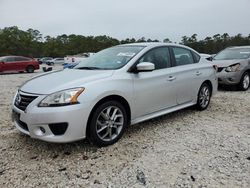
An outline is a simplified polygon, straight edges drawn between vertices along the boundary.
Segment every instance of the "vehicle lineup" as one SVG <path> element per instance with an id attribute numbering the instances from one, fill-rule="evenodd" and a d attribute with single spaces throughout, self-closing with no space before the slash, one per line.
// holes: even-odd
<path id="1" fill-rule="evenodd" d="M 218 53 L 213 59 L 213 64 L 215 64 L 218 68 L 218 73 L 217 75 L 219 84 L 224 85 L 234 85 L 238 86 L 239 90 L 243 90 L 244 91 L 248 90 L 248 89 L 250 85 L 250 46 L 241 46 L 237 47 L 230 47 Z"/>
<path id="2" fill-rule="evenodd" d="M 16 128 L 33 138 L 50 142 L 63 143 L 70 142 L 86 138 L 92 143 L 98 146 L 106 146 L 115 143 L 120 139 L 128 125 L 131 125 L 191 106 L 195 106 L 199 110 L 205 110 L 209 105 L 211 97 L 217 90 L 218 83 L 215 66 L 208 61 L 191 48 L 182 45 L 162 43 L 138 43 L 115 46 L 101 51 L 83 61 L 72 69 L 68 69 L 50 72 L 36 77 L 28 81 L 18 89 L 13 101 L 12 108 L 12 115 Z"/>

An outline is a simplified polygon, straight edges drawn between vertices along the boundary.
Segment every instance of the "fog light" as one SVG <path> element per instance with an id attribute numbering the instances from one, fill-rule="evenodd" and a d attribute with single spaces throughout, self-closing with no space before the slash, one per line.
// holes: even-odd
<path id="1" fill-rule="evenodd" d="M 42 127 L 40 127 L 41 132 L 44 134 L 45 134 L 46 130 Z"/>
<path id="2" fill-rule="evenodd" d="M 37 127 L 33 129 L 33 133 L 38 136 L 42 136 L 45 135 L 46 131 L 45 128 L 41 127 Z"/>

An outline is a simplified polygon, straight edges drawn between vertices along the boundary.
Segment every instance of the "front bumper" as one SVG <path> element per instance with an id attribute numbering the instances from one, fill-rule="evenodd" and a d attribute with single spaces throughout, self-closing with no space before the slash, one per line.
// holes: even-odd
<path id="1" fill-rule="evenodd" d="M 240 71 L 236 72 L 226 72 L 225 69 L 221 71 L 222 72 L 217 73 L 218 81 L 219 84 L 224 85 L 236 85 L 240 83 L 241 77 L 241 73 Z"/>
<path id="2" fill-rule="evenodd" d="M 59 107 L 37 107 L 38 103 L 45 97 L 43 96 L 39 96 L 28 105 L 25 111 L 21 110 L 15 106 L 13 101 L 12 107 L 13 121 L 17 129 L 23 133 L 33 138 L 49 142 L 60 143 L 64 143 L 76 141 L 82 139 L 86 138 L 86 130 L 88 118 L 91 111 L 88 104 L 79 104 L 67 106 Z M 51 128 L 56 125 L 57 132 Z"/>

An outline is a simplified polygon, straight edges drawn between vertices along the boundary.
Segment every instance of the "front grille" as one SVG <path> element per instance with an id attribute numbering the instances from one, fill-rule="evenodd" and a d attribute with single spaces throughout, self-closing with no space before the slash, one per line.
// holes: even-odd
<path id="1" fill-rule="evenodd" d="M 225 68 L 222 67 L 218 67 L 218 72 L 220 72 Z"/>
<path id="2" fill-rule="evenodd" d="M 23 111 L 25 111 L 27 107 L 31 102 L 37 98 L 37 96 L 27 95 L 18 93 L 15 100 L 15 103 L 14 103 L 17 108 Z"/>

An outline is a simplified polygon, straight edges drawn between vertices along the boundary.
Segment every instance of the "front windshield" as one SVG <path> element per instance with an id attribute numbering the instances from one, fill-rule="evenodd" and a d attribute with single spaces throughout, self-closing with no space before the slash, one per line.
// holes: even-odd
<path id="1" fill-rule="evenodd" d="M 90 57 L 85 59 L 74 68 L 77 69 L 87 69 L 92 70 L 90 69 L 110 70 L 118 69 L 120 68 L 127 64 L 130 60 L 144 48 L 144 46 L 115 46 L 117 47 L 112 47 L 101 51 Z"/>
<path id="2" fill-rule="evenodd" d="M 246 59 L 250 57 L 250 48 L 237 48 L 233 49 L 226 49 L 222 51 L 214 57 L 214 60 L 225 60 L 242 59 Z"/>

